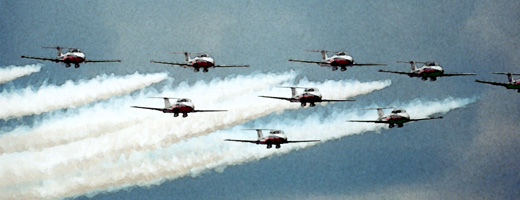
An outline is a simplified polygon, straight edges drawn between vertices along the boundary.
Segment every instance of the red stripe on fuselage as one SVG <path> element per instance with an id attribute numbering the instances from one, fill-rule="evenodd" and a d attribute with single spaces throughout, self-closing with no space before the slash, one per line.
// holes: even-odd
<path id="1" fill-rule="evenodd" d="M 73 63 L 80 63 L 84 61 L 84 58 L 80 57 L 72 56 L 67 56 L 63 58 L 64 62 Z"/>
<path id="2" fill-rule="evenodd" d="M 192 66 L 203 67 L 211 67 L 215 65 L 211 62 L 203 61 L 197 61 L 193 63 L 192 62 Z"/>

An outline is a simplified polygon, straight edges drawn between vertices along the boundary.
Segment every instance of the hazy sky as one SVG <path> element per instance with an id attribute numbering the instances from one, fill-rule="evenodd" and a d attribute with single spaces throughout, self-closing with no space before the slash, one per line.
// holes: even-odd
<path id="1" fill-rule="evenodd" d="M 0 85 L 2 95 L 6 96 L 30 88 L 38 92 L 49 85 L 62 86 L 68 79 L 78 83 L 96 79 L 100 75 L 119 77 L 138 73 L 143 74 L 166 73 L 170 79 L 135 92 L 117 97 L 98 99 L 89 103 L 55 111 L 0 121 L 0 135 L 6 135 L 18 127 L 27 126 L 28 132 L 47 120 L 58 119 L 67 122 L 69 116 L 116 107 L 116 102 L 129 102 L 133 98 L 161 92 L 164 88 L 187 95 L 201 87 L 196 81 L 237 83 L 224 89 L 241 91 L 248 84 L 261 86 L 264 82 L 248 82 L 251 75 L 273 73 L 277 75 L 288 73 L 296 83 L 318 83 L 331 88 L 338 84 L 360 81 L 374 84 L 390 79 L 391 85 L 383 89 L 355 97 L 356 103 L 338 103 L 304 109 L 291 109 L 281 112 L 272 112 L 237 125 L 224 126 L 216 130 L 233 132 L 237 128 L 278 128 L 274 127 L 255 127 L 265 125 L 296 126 L 314 115 L 317 127 L 336 119 L 346 130 L 358 125 L 342 123 L 348 118 L 334 119 L 343 112 L 359 112 L 359 117 L 366 112 L 360 109 L 372 106 L 411 106 L 417 102 L 425 112 L 429 102 L 442 102 L 446 99 L 470 99 L 475 102 L 446 113 L 444 119 L 412 123 L 400 128 L 365 131 L 281 154 L 197 172 L 177 177 L 166 176 L 152 185 L 144 182 L 139 187 L 132 183 L 100 189 L 88 194 L 74 194 L 81 199 L 251 199 L 514 199 L 520 198 L 519 115 L 519 92 L 501 87 L 474 83 L 475 79 L 506 82 L 506 77 L 491 72 L 519 72 L 520 1 L 248 1 L 77 1 L 0 1 L 0 7 L 0 64 L 2 68 L 42 63 L 41 71 Z M 394 63 L 399 60 L 436 61 L 448 72 L 471 72 L 479 75 L 470 77 L 442 77 L 433 82 L 378 72 L 379 66 L 353 67 L 343 72 L 308 64 L 287 62 L 289 58 L 319 60 L 320 54 L 304 51 L 311 49 L 341 50 L 350 52 L 356 62 L 382 62 L 390 64 L 384 69 L 404 71 L 409 70 L 409 64 Z M 185 58 L 181 55 L 169 54 L 174 51 L 209 52 L 219 64 L 249 64 L 251 68 L 237 69 L 210 69 L 210 73 L 195 73 L 191 70 L 150 63 L 150 60 L 181 62 Z M 55 57 L 55 51 L 39 47 L 56 45 L 81 48 L 89 59 L 122 59 L 122 64 L 84 63 L 79 69 L 67 68 L 60 64 L 23 59 L 19 56 Z M 183 140 L 180 145 L 169 144 L 146 150 L 163 155 L 165 149 L 174 156 L 188 140 Z M 218 91 L 190 95 L 200 108 L 216 109 L 200 103 L 211 94 Z M 269 152 L 262 146 L 250 145 L 250 151 Z M 3 185 L 2 191 L 24 186 L 20 184 L 15 186 Z M 161 105 L 162 101 L 146 100 L 141 103 Z M 235 137 L 254 137 L 254 133 L 245 132 Z M 283 95 L 290 95 L 285 89 L 271 89 Z M 86 147 L 77 152 L 88 152 L 93 149 Z M 179 126 L 191 126 L 176 119 Z M 258 103 L 256 98 L 250 98 L 249 104 Z M 329 135 L 318 130 L 315 135 Z M 365 114 L 376 117 L 376 111 Z M 107 85 L 92 88 L 98 91 Z M 24 156 L 20 153 L 5 156 Z M 244 79 L 234 80 L 240 74 Z M 193 119 L 203 114 L 193 114 Z M 98 116 L 93 112 L 92 120 Z"/>

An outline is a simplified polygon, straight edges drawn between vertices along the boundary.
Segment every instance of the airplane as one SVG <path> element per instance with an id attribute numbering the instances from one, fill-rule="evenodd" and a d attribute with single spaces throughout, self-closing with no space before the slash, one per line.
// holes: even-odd
<path id="1" fill-rule="evenodd" d="M 149 97 L 152 98 L 160 98 L 164 99 L 165 108 L 161 108 L 144 107 L 136 106 L 132 106 L 130 107 L 136 108 L 147 109 L 161 111 L 164 113 L 173 113 L 173 117 L 178 117 L 180 112 L 181 114 L 182 112 L 182 117 L 187 117 L 188 113 L 199 112 L 223 112 L 228 110 L 196 110 L 191 100 L 187 98 L 181 98 L 161 97 Z M 177 99 L 177 101 L 172 105 L 169 100 L 170 99 Z"/>
<path id="2" fill-rule="evenodd" d="M 410 63 L 411 65 L 411 71 L 409 72 L 397 71 L 379 70 L 379 72 L 383 72 L 400 74 L 404 74 L 409 76 L 410 77 L 421 77 L 421 80 L 426 81 L 429 77 L 431 81 L 436 81 L 437 77 L 448 76 L 457 76 L 472 75 L 476 75 L 476 73 L 444 73 L 443 69 L 438 63 L 434 62 L 428 62 L 406 61 L 397 61 L 397 63 Z M 415 63 L 421 63 L 425 64 L 422 67 L 418 68 L 416 67 Z"/>
<path id="3" fill-rule="evenodd" d="M 66 49 L 68 47 L 63 47 L 57 46 L 55 47 L 41 47 L 44 48 L 49 48 L 56 49 L 57 51 L 57 57 L 55 58 L 34 57 L 28 56 L 21 56 L 21 58 L 44 60 L 50 61 L 58 63 L 59 62 L 65 63 L 65 67 L 70 67 L 73 63 L 75 68 L 79 68 L 80 67 L 80 63 L 84 63 L 105 62 L 121 62 L 121 60 L 87 60 L 85 55 L 80 49 L 76 48 L 68 48 L 68 51 L 64 53 L 61 52 L 62 49 Z"/>
<path id="4" fill-rule="evenodd" d="M 289 59 L 289 61 L 294 62 L 308 63 L 312 63 L 317 64 L 323 67 L 332 67 L 332 71 L 336 71 L 340 66 L 341 71 L 345 71 L 348 69 L 345 67 L 359 66 L 382 65 L 388 65 L 385 63 L 355 63 L 353 57 L 346 52 L 342 51 L 337 51 L 317 50 L 307 50 L 307 52 L 320 52 L 322 55 L 322 60 L 320 61 L 299 60 L 293 59 Z M 330 57 L 328 57 L 327 54 L 329 52 L 336 52 Z"/>
<path id="5" fill-rule="evenodd" d="M 305 107 L 308 102 L 310 107 L 314 107 L 316 102 L 329 102 L 350 101 L 356 101 L 352 99 L 338 100 L 334 100 L 322 99 L 322 95 L 317 88 L 292 87 L 279 87 L 282 88 L 291 88 L 292 93 L 292 97 L 290 98 L 282 97 L 264 96 L 260 96 L 258 97 L 286 100 L 292 102 L 299 102 L 301 103 L 301 107 Z M 304 88 L 304 89 L 303 93 L 296 94 L 296 89 L 298 88 Z"/>
<path id="6" fill-rule="evenodd" d="M 475 80 L 477 82 L 490 84 L 495 85 L 503 86 L 507 88 L 508 89 L 517 89 L 518 93 L 520 93 L 520 80 L 515 80 L 513 76 L 514 75 L 520 75 L 520 74 L 516 73 L 502 72 L 495 72 L 492 74 L 504 74 L 508 76 L 508 82 L 493 82 L 489 81 Z"/>
<path id="7" fill-rule="evenodd" d="M 436 117 L 432 117 L 415 119 L 411 119 L 409 115 L 404 109 L 388 108 L 368 108 L 367 110 L 373 109 L 377 109 L 378 113 L 378 119 L 376 120 L 349 120 L 346 122 L 365 122 L 378 123 L 382 123 L 389 124 L 389 128 L 393 128 L 397 123 L 397 127 L 401 128 L 404 124 L 405 123 L 413 121 L 417 121 L 435 119 L 439 119 L 443 118 L 442 116 Z M 393 109 L 389 115 L 385 116 L 383 116 L 384 114 L 382 109 Z"/>
<path id="8" fill-rule="evenodd" d="M 249 143 L 253 143 L 259 145 L 259 144 L 263 144 L 267 145 L 267 149 L 273 148 L 272 147 L 272 145 L 275 145 L 275 148 L 278 149 L 281 147 L 281 144 L 292 143 L 313 142 L 318 142 L 321 140 L 306 140 L 292 141 L 288 141 L 286 136 L 283 131 L 274 129 L 242 129 L 245 130 L 256 130 L 257 132 L 258 139 L 256 140 L 243 140 L 229 139 L 225 139 L 225 141 L 242 142 Z M 267 136 L 263 136 L 262 130 L 269 130 L 269 134 Z"/>
<path id="9" fill-rule="evenodd" d="M 156 61 L 152 60 L 149 62 L 154 63 L 164 64 L 175 65 L 180 66 L 186 68 L 190 67 L 194 68 L 194 72 L 198 72 L 200 68 L 203 68 L 203 72 L 208 72 L 208 68 L 213 67 L 213 68 L 220 67 L 249 67 L 249 65 L 215 65 L 215 61 L 214 60 L 209 54 L 205 53 L 192 53 L 198 55 L 193 58 L 190 58 L 190 52 L 173 52 L 171 53 L 178 54 L 184 54 L 185 56 L 185 63 L 166 62 L 160 61 Z"/>

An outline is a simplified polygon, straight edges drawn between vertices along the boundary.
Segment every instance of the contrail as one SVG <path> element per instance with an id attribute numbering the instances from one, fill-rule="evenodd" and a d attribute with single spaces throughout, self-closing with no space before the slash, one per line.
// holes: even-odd
<path id="1" fill-rule="evenodd" d="M 146 98 L 155 96 L 202 97 L 194 100 L 198 108 L 202 106 L 206 103 L 212 103 L 234 98 L 242 94 L 260 91 L 287 81 L 291 81 L 295 78 L 297 74 L 293 72 L 279 74 L 256 74 L 245 76 L 241 75 L 220 79 L 214 79 L 208 82 L 202 81 L 198 81 L 191 86 L 183 83 L 174 89 L 170 84 L 161 89 L 160 93 L 155 90 L 151 91 L 142 91 L 136 95 L 109 99 L 108 101 L 70 111 L 66 113 L 40 121 L 33 127 L 24 126 L 18 127 L 11 131 L 0 135 L 0 154 L 5 153 L 29 150 L 30 151 L 39 151 L 45 148 L 76 141 L 91 137 L 97 137 L 101 135 L 118 131 L 122 129 L 140 124 L 147 127 L 148 121 L 160 120 L 169 125 L 164 125 L 169 127 L 184 121 L 184 120 L 176 120 L 172 122 L 172 117 L 159 112 L 137 110 L 129 107 L 133 105 L 139 105 L 157 107 L 163 107 L 163 100 L 151 99 Z M 200 116 L 202 114 L 196 114 L 192 117 Z"/>
<path id="2" fill-rule="evenodd" d="M 333 111 L 329 116 L 325 116 L 321 113 L 315 113 L 298 120 L 288 119 L 277 121 L 266 122 L 253 128 L 275 128 L 284 130 L 291 140 L 310 139 L 320 139 L 321 143 L 310 143 L 286 144 L 277 150 L 271 149 L 266 151 L 265 146 L 259 146 L 252 144 L 224 142 L 224 138 L 243 139 L 256 139 L 256 134 L 244 132 L 240 128 L 252 128 L 240 126 L 227 130 L 218 131 L 204 136 L 195 137 L 165 146 L 159 146 L 153 149 L 134 150 L 121 154 L 111 154 L 110 149 L 122 143 L 131 142 L 136 146 L 143 144 L 138 140 L 129 141 L 125 139 L 135 137 L 128 133 L 119 135 L 120 140 L 103 142 L 109 138 L 88 141 L 88 144 L 76 144 L 74 148 L 62 146 L 51 150 L 39 152 L 22 152 L 0 156 L 0 163 L 7 163 L 0 167 L 0 196 L 7 198 L 14 196 L 29 198 L 58 198 L 110 190 L 115 190 L 134 185 L 145 185 L 158 184 L 166 180 L 170 180 L 189 175 L 196 175 L 207 170 L 212 169 L 219 171 L 230 165 L 235 165 L 276 155 L 281 155 L 295 150 L 302 149 L 321 144 L 329 140 L 335 139 L 350 135 L 385 129 L 383 125 L 355 123 L 346 123 L 346 119 L 371 119 L 377 117 L 371 112 L 362 112 L 358 109 L 352 110 Z M 415 100 L 405 105 L 392 105 L 407 109 L 410 114 L 418 117 L 427 116 L 438 113 L 445 113 L 451 110 L 463 107 L 476 99 L 460 99 L 448 98 L 440 101 L 427 101 Z M 74 160 L 81 160 L 87 158 L 91 152 L 85 152 L 80 150 L 87 147 L 99 149 L 107 153 L 103 155 L 95 156 L 96 162 L 88 162 L 80 164 L 72 164 Z M 143 132 L 140 139 L 145 140 L 153 139 L 152 132 Z M 26 178 L 28 177 L 38 177 L 38 179 Z M 435 119 L 429 123 L 436 123 Z"/>
<path id="3" fill-rule="evenodd" d="M 42 66 L 41 64 L 35 64 L 31 65 L 27 65 L 22 67 L 12 65 L 5 68 L 0 68 L 0 84 L 2 84 L 11 81 L 15 79 L 35 73 L 40 71 Z"/>
<path id="4" fill-rule="evenodd" d="M 34 91 L 29 87 L 20 91 L 9 92 L 5 91 L 0 93 L 0 119 L 7 119 L 42 113 L 64 108 L 71 108 L 87 104 L 94 101 L 107 99 L 113 96 L 118 96 L 129 93 L 136 90 L 141 89 L 155 83 L 161 82 L 167 78 L 167 73 L 147 74 L 143 75 L 136 73 L 122 77 L 111 75 L 102 75 L 88 81 L 81 81 L 77 84 L 69 80 L 60 86 L 41 86 L 38 90 Z"/>

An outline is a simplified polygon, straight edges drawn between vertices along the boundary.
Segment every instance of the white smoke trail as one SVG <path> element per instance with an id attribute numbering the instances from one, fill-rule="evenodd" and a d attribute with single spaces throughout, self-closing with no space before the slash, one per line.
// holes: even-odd
<path id="1" fill-rule="evenodd" d="M 5 183 L 0 182 L 0 187 L 14 184 L 21 184 L 38 180 L 44 180 L 74 171 L 84 171 L 99 164 L 103 165 L 104 159 L 112 158 L 117 159 L 122 155 L 130 155 L 136 151 L 143 151 L 157 149 L 179 141 L 184 138 L 192 137 L 209 133 L 224 127 L 227 127 L 277 111 L 293 108 L 298 108 L 300 106 L 283 101 L 274 101 L 267 99 L 258 98 L 256 92 L 223 102 L 206 102 L 229 108 L 234 113 L 209 115 L 200 115 L 200 117 L 176 120 L 162 114 L 148 111 L 143 112 L 157 114 L 148 116 L 144 122 L 112 133 L 108 133 L 96 138 L 90 138 L 45 149 L 40 152 L 23 152 L 0 155 L 0 160 L 7 160 L 14 159 L 20 164 L 15 171 L 19 171 L 27 176 L 20 177 L 15 173 L 9 173 L 3 176 Z M 328 94 L 323 91 L 323 95 L 332 98 L 344 98 L 366 93 L 384 88 L 390 85 L 390 81 L 362 83 L 358 82 L 330 81 L 323 84 L 344 86 L 342 94 Z M 202 94 L 206 96 L 216 96 L 214 89 Z M 34 162 L 26 163 L 24 162 L 40 160 L 44 163 L 37 163 L 38 168 L 33 168 Z M 137 115 L 142 112 L 133 111 L 134 113 L 129 115 L 118 111 L 121 116 Z M 60 155 L 48 156 L 58 152 L 65 153 Z M 315 83 L 309 83 L 305 85 L 320 85 Z M 12 172 L 8 168 L 4 171 Z M 260 101 L 250 104 L 256 100 Z M 132 110 L 125 106 L 127 110 Z M 91 120 L 87 118 L 82 120 Z"/>
<path id="2" fill-rule="evenodd" d="M 294 150 L 306 148 L 317 144 L 310 143 L 288 144 L 277 150 L 265 150 L 265 146 L 257 146 L 252 144 L 224 142 L 224 138 L 245 139 L 256 139 L 254 132 L 246 134 L 240 129 L 249 127 L 236 127 L 230 130 L 220 131 L 207 135 L 178 142 L 168 146 L 151 149 L 125 152 L 124 154 L 110 154 L 110 148 L 128 142 L 126 137 L 132 137 L 130 133 L 120 135 L 120 141 L 95 140 L 88 142 L 91 148 L 97 142 L 103 143 L 95 146 L 108 154 L 96 156 L 98 162 L 83 163 L 83 165 L 56 165 L 63 156 L 67 156 L 69 160 L 83 159 L 80 157 L 88 157 L 90 152 L 82 152 L 81 149 L 87 147 L 80 144 L 75 145 L 76 148 L 57 147 L 50 151 L 38 153 L 24 152 L 0 156 L 0 163 L 14 163 L 7 166 L 0 166 L 0 192 L 6 198 L 14 195 L 30 198 L 56 198 L 105 190 L 119 189 L 131 185 L 144 185 L 157 184 L 168 179 L 173 179 L 188 175 L 195 175 L 209 169 L 223 170 L 227 165 L 235 165 L 275 155 L 280 155 Z M 334 111 L 329 117 L 324 117 L 317 113 L 301 119 L 288 119 L 266 123 L 253 128 L 275 128 L 285 130 L 290 140 L 311 139 L 319 139 L 325 141 L 350 135 L 379 130 L 386 126 L 372 124 L 352 123 L 345 123 L 346 119 L 372 119 L 376 117 L 371 111 L 359 115 L 358 110 Z M 418 99 L 407 105 L 393 105 L 406 108 L 412 116 L 422 117 L 438 113 L 444 113 L 464 106 L 475 101 L 475 99 L 458 99 L 448 98 L 441 101 L 422 102 Z M 144 132 L 141 139 L 148 141 L 150 132 Z M 27 176 L 38 176 L 43 179 L 26 179 Z M 143 143 L 130 140 L 136 146 Z M 88 154 L 83 156 L 69 156 L 77 154 Z M 49 173 L 53 176 L 39 176 Z M 54 169 L 63 173 L 53 173 Z M 77 170 L 71 170 L 66 168 L 73 168 Z M 415 109 L 421 110 L 416 113 Z"/>
<path id="3" fill-rule="evenodd" d="M 163 88 L 161 94 L 155 91 L 145 92 L 141 92 L 137 97 L 127 96 L 115 99 L 111 99 L 106 102 L 99 103 L 92 106 L 85 107 L 41 121 L 34 128 L 26 126 L 18 127 L 11 132 L 0 135 L 0 154 L 5 153 L 29 150 L 32 151 L 38 151 L 44 148 L 72 142 L 90 137 L 97 137 L 101 135 L 113 132 L 139 124 L 146 126 L 149 121 L 166 120 L 166 123 L 171 123 L 171 116 L 151 111 L 135 110 L 129 106 L 138 105 L 156 107 L 163 106 L 162 100 L 152 99 L 147 99 L 147 97 L 158 96 L 170 96 L 187 97 L 204 95 L 204 99 L 194 99 L 195 103 L 204 102 L 216 102 L 227 99 L 234 98 L 242 94 L 263 90 L 286 81 L 291 81 L 295 78 L 297 74 L 293 72 L 279 74 L 257 74 L 245 76 L 240 75 L 235 77 L 222 79 L 215 79 L 209 82 L 199 81 L 192 86 L 182 83 L 176 88 L 172 89 L 170 85 Z M 183 122 L 183 120 L 178 120 L 173 123 Z"/>
<path id="4" fill-rule="evenodd" d="M 42 86 L 36 92 L 29 87 L 20 92 L 10 92 L 4 91 L 0 93 L 0 119 L 6 119 L 42 113 L 64 108 L 69 108 L 87 104 L 94 101 L 107 99 L 113 96 L 118 96 L 129 93 L 136 90 L 141 89 L 155 83 L 161 82 L 167 78 L 167 73 L 161 73 L 142 75 L 136 72 L 132 75 L 128 75 L 123 77 L 119 77 L 114 75 L 102 75 L 88 81 L 82 81 L 75 83 L 68 81 L 60 86 Z"/>
<path id="5" fill-rule="evenodd" d="M 22 67 L 16 66 L 9 66 L 5 68 L 0 68 L 0 84 L 2 84 L 13 80 L 18 78 L 32 74 L 40 71 L 42 66 L 41 64 L 34 64 L 32 65 L 27 65 Z"/>

